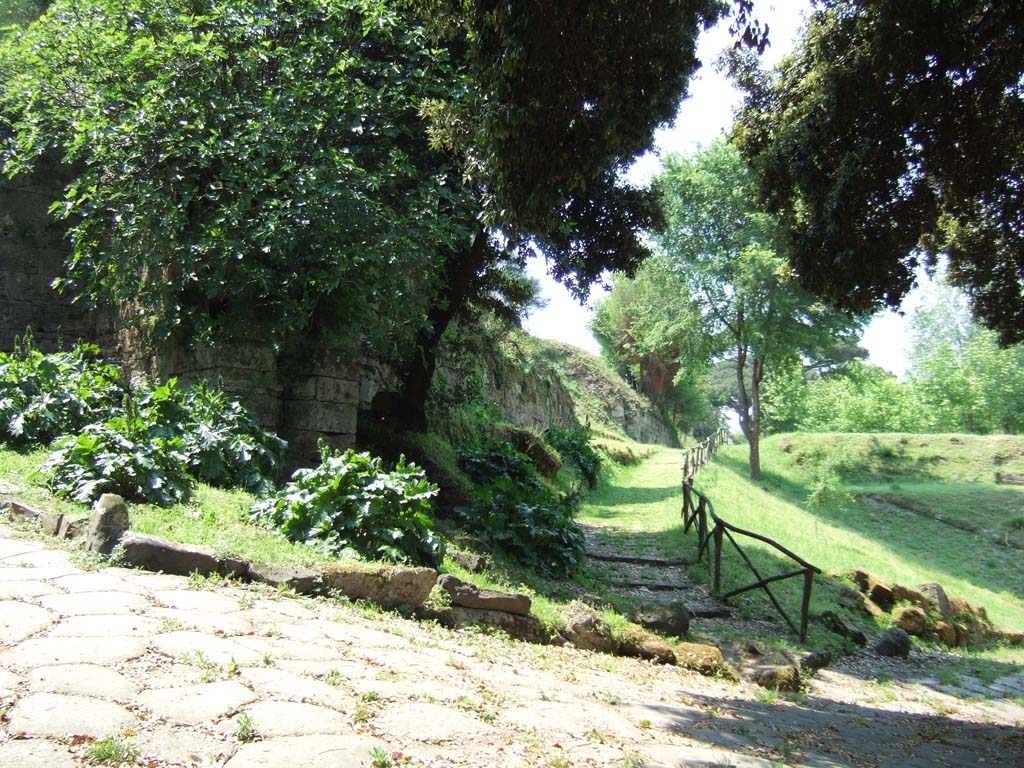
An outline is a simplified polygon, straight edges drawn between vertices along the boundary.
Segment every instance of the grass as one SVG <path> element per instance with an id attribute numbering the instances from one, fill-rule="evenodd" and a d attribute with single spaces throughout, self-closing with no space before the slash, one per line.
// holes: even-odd
<path id="1" fill-rule="evenodd" d="M 89 765 L 96 765 L 117 766 L 135 761 L 138 752 L 124 739 L 115 737 L 108 737 L 91 743 L 86 747 L 85 757 Z"/>

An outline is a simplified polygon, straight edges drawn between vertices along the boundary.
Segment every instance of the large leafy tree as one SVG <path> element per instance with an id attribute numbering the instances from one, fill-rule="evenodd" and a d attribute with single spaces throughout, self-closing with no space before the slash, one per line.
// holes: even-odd
<path id="1" fill-rule="evenodd" d="M 694 349 L 702 345 L 707 362 L 728 359 L 736 377 L 732 405 L 749 444 L 750 476 L 760 479 L 761 390 L 763 382 L 773 369 L 802 358 L 821 359 L 836 348 L 836 341 L 854 333 L 860 324 L 846 314 L 831 310 L 801 289 L 777 247 L 775 221 L 755 207 L 753 182 L 747 168 L 735 149 L 721 141 L 689 157 L 668 157 L 655 183 L 666 211 L 666 227 L 656 235 L 657 253 L 641 270 L 658 270 L 660 279 L 674 287 L 678 308 L 675 312 L 679 348 Z"/>
<path id="2" fill-rule="evenodd" d="M 948 254 L 950 279 L 969 293 L 976 315 L 997 332 L 1003 344 L 1024 340 L 1024 50 L 1024 14 L 1020 3 L 982 0 L 818 0 L 796 51 L 771 72 L 760 72 L 750 57 L 735 56 L 733 70 L 749 94 L 734 129 L 736 142 L 757 171 L 762 198 L 789 230 L 791 261 L 803 285 L 847 308 L 861 311 L 877 305 L 897 306 L 913 283 L 914 269 L 922 262 L 934 265 L 939 254 Z"/>
<path id="3" fill-rule="evenodd" d="M 398 344 L 415 328 L 436 288 L 438 255 L 465 239 L 475 211 L 475 196 L 461 183 L 461 169 L 442 153 L 430 149 L 419 112 L 422 99 L 446 94 L 459 81 L 447 52 L 431 46 L 425 32 L 381 5 L 355 0 L 62 0 L 0 54 L 0 120 L 8 129 L 2 158 L 6 174 L 27 170 L 40 155 L 53 151 L 77 171 L 56 211 L 68 222 L 73 249 L 64 285 L 83 299 L 129 306 L 158 336 L 176 334 L 187 339 L 261 338 L 279 344 L 326 336 L 336 348 Z"/>
<path id="4" fill-rule="evenodd" d="M 424 405 L 441 340 L 452 321 L 525 292 L 515 273 L 529 247 L 541 249 L 555 275 L 582 295 L 607 267 L 631 271 L 646 253 L 637 232 L 659 219 L 651 194 L 617 185 L 618 172 L 649 145 L 654 128 L 671 119 L 696 66 L 696 34 L 725 10 L 719 0 L 576 1 L 401 0 L 58 0 L 52 11 L 0 55 L 0 120 L 9 130 L 3 169 L 16 174 L 47 150 L 56 150 L 80 170 L 59 210 L 70 222 L 74 252 L 66 285 L 82 297 L 120 301 L 137 308 L 144 321 L 188 338 L 244 334 L 352 348 L 357 342 L 391 350 L 403 386 L 388 408 L 406 427 L 424 427 Z"/>

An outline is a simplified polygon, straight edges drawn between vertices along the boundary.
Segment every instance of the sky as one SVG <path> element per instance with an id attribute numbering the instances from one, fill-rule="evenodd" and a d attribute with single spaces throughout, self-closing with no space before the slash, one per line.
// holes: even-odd
<path id="1" fill-rule="evenodd" d="M 681 105 L 675 123 L 657 132 L 654 150 L 639 158 L 626 175 L 629 182 L 639 184 L 647 182 L 658 169 L 661 155 L 675 153 L 689 153 L 721 136 L 732 121 L 732 112 L 740 103 L 740 94 L 723 74 L 715 71 L 714 62 L 722 50 L 731 44 L 726 22 L 701 35 L 698 46 L 698 55 L 703 65 L 691 83 L 689 96 Z M 599 354 L 599 346 L 586 327 L 593 311 L 573 300 L 567 290 L 548 276 L 542 258 L 534 257 L 527 266 L 528 273 L 540 281 L 547 306 L 532 313 L 524 325 L 535 336 L 563 341 Z M 905 376 L 907 365 L 906 351 L 909 343 L 907 316 L 888 311 L 877 315 L 868 326 L 861 343 L 869 352 L 869 361 L 901 377 Z M 764 55 L 764 61 L 772 66 L 791 50 L 810 4 L 805 0 L 780 0 L 774 3 L 759 3 L 756 7 L 757 18 L 768 24 L 771 45 Z M 907 314 L 922 302 L 922 290 L 918 289 L 909 294 L 901 309 Z M 599 288 L 591 293 L 590 302 L 605 292 Z M 927 291 L 927 278 L 921 274 L 922 287 Z"/>

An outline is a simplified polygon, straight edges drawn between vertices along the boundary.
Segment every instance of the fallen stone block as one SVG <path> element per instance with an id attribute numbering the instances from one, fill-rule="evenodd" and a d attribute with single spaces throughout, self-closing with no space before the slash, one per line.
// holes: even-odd
<path id="1" fill-rule="evenodd" d="M 298 594 L 311 594 L 319 590 L 323 585 L 321 574 L 308 568 L 293 566 L 258 563 L 251 563 L 248 569 L 248 575 L 251 581 L 267 584 L 276 587 L 289 589 Z"/>
<path id="2" fill-rule="evenodd" d="M 44 533 L 51 536 L 58 536 L 64 518 L 64 514 L 52 512 L 44 512 L 39 515 L 39 520 L 40 530 Z"/>
<path id="3" fill-rule="evenodd" d="M 582 650 L 589 650 L 607 653 L 615 653 L 618 643 L 612 632 L 611 628 L 600 613 L 589 606 L 577 601 L 572 601 L 564 610 L 565 628 L 563 633 L 566 639 L 576 647 Z"/>
<path id="4" fill-rule="evenodd" d="M 437 580 L 437 572 L 430 568 L 419 567 L 348 565 L 339 562 L 330 564 L 323 570 L 322 577 L 325 586 L 354 600 L 364 599 L 386 607 L 395 607 L 406 605 L 415 608 L 423 605 Z"/>
<path id="5" fill-rule="evenodd" d="M 637 611 L 632 615 L 631 620 L 647 629 L 677 637 L 684 637 L 688 633 L 690 622 L 690 613 L 686 606 L 681 603 L 672 603 L 668 605 L 655 606 Z"/>
<path id="6" fill-rule="evenodd" d="M 10 501 L 8 505 L 9 512 L 13 520 L 18 520 L 24 522 L 31 522 L 37 520 L 44 512 L 17 501 Z"/>
<path id="7" fill-rule="evenodd" d="M 724 675 L 730 677 L 734 676 L 721 651 L 718 647 L 699 643 L 678 643 L 674 648 L 677 666 L 695 671 L 701 674 L 711 676 Z"/>
<path id="8" fill-rule="evenodd" d="M 139 567 L 152 571 L 186 576 L 196 572 L 206 576 L 214 574 L 233 578 L 244 579 L 248 577 L 249 567 L 248 563 L 239 559 L 217 557 L 210 548 L 169 541 L 158 537 L 129 531 L 121 537 L 120 543 L 124 551 L 123 561 L 128 565 Z"/>
<path id="9" fill-rule="evenodd" d="M 635 629 L 627 628 L 619 642 L 617 650 L 618 655 L 648 660 L 661 664 L 676 665 L 677 657 L 673 649 L 661 638 L 650 633 Z"/>
<path id="10" fill-rule="evenodd" d="M 755 683 L 760 687 L 771 690 L 796 692 L 800 690 L 801 682 L 799 669 L 793 665 L 771 665 L 756 669 L 753 678 Z"/>
<path id="11" fill-rule="evenodd" d="M 503 611 L 493 611 L 459 607 L 451 607 L 435 612 L 434 617 L 444 626 L 455 629 L 473 626 L 480 626 L 498 630 L 517 640 L 538 644 L 562 645 L 565 641 L 557 635 L 552 635 L 539 619 L 532 616 L 508 613 Z"/>
<path id="12" fill-rule="evenodd" d="M 939 612 L 944 617 L 948 618 L 952 615 L 950 609 L 949 599 L 943 588 L 940 584 L 933 582 L 918 585 L 917 589 L 928 602 L 928 607 Z"/>
<path id="13" fill-rule="evenodd" d="M 920 607 L 914 606 L 894 608 L 893 615 L 898 627 L 902 629 L 911 635 L 922 637 L 928 635 L 931 628 L 927 615 Z"/>
<path id="14" fill-rule="evenodd" d="M 462 580 L 450 574 L 444 574 L 437 578 L 437 585 L 446 591 L 450 597 L 452 605 L 475 609 L 501 611 L 521 615 L 526 615 L 530 613 L 531 601 L 527 595 L 515 593 L 509 593 L 483 589 Z"/>

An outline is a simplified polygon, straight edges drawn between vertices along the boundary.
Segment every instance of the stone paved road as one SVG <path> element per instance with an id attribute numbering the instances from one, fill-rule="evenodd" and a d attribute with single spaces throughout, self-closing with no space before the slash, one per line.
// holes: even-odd
<path id="1" fill-rule="evenodd" d="M 230 768 L 342 768 L 372 765 L 374 749 L 401 766 L 772 766 L 938 766 L 1022 764 L 1024 709 L 1011 702 L 971 705 L 921 686 L 908 688 L 905 700 L 874 701 L 861 692 L 862 681 L 829 671 L 800 700 L 759 701 L 750 686 L 706 679 L 682 670 L 572 650 L 531 646 L 466 632 L 458 633 L 320 600 L 287 598 L 256 587 L 221 586 L 206 590 L 184 578 L 113 568 L 83 572 L 64 553 L 0 527 L 0 768 L 62 768 L 85 765 L 91 738 L 120 737 L 135 749 L 139 766 L 226 766 Z"/>

